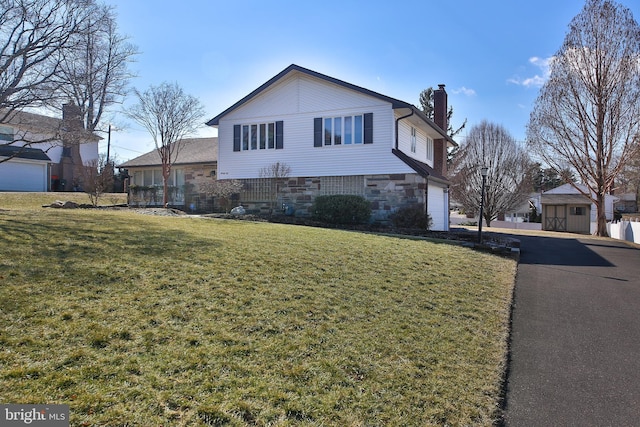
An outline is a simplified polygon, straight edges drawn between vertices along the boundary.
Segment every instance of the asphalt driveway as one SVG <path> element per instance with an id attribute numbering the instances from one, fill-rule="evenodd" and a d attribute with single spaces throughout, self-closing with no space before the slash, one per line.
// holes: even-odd
<path id="1" fill-rule="evenodd" d="M 510 358 L 504 419 L 504 425 L 513 427 L 528 426 L 640 426 L 640 250 L 613 240 L 587 237 L 564 238 L 516 236 L 521 240 L 521 257 L 515 289 Z"/>

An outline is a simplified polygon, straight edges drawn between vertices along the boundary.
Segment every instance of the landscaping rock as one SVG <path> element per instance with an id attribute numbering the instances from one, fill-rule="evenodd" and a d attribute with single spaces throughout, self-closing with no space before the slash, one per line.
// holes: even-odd
<path id="1" fill-rule="evenodd" d="M 237 206 L 232 209 L 230 213 L 235 216 L 245 215 L 246 213 L 246 211 L 244 207 L 242 206 Z"/>
<path id="2" fill-rule="evenodd" d="M 52 208 L 71 209 L 75 209 L 79 207 L 80 206 L 76 203 L 71 201 L 61 201 L 59 200 L 54 202 L 48 206 Z"/>

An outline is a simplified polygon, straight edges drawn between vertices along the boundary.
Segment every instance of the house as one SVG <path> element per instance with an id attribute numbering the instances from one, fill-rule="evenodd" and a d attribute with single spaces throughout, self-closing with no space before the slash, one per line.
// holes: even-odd
<path id="1" fill-rule="evenodd" d="M 14 111 L 0 115 L 6 117 L 0 125 L 0 160 L 6 160 L 0 163 L 0 191 L 70 191 L 81 188 L 85 167 L 98 161 L 98 143 L 101 138 L 90 132 L 85 131 L 77 107 L 66 103 L 63 107 L 63 118 L 59 119 L 43 115 L 21 111 Z"/>
<path id="2" fill-rule="evenodd" d="M 0 164 L 0 191 L 44 192 L 48 191 L 50 183 L 49 172 L 51 161 L 50 157 L 41 149 L 16 147 L 11 145 L 0 145 L 0 161 L 7 159 L 11 159 Z"/>
<path id="3" fill-rule="evenodd" d="M 181 146 L 175 161 L 172 165 L 168 184 L 171 192 L 169 199 L 172 206 L 183 207 L 193 211 L 205 209 L 207 198 L 200 190 L 200 186 L 203 182 L 214 180 L 217 173 L 217 163 L 218 137 L 194 138 L 181 140 Z M 162 163 L 157 148 L 147 153 L 119 165 L 120 170 L 126 170 L 129 177 L 129 203 L 133 205 L 158 206 L 162 205 L 163 192 Z"/>
<path id="4" fill-rule="evenodd" d="M 434 93 L 434 122 L 413 105 L 296 65 L 291 65 L 249 94 L 206 123 L 218 130 L 219 145 L 218 158 L 219 170 L 218 179 L 238 179 L 245 184 L 239 200 L 248 211 L 267 210 L 272 204 L 272 177 L 263 173 L 273 164 L 282 164 L 289 167 L 288 175 L 277 188 L 277 206 L 286 205 L 299 216 L 307 216 L 314 199 L 319 195 L 350 194 L 363 196 L 371 202 L 373 221 L 386 222 L 392 213 L 405 206 L 420 205 L 431 215 L 434 230 L 449 230 L 449 183 L 445 176 L 447 148 L 457 145 L 446 133 L 447 95 L 443 84 Z"/>
<path id="5" fill-rule="evenodd" d="M 635 193 L 625 193 L 617 196 L 619 199 L 614 205 L 615 210 L 621 213 L 634 213 L 638 212 L 638 205 L 637 201 L 638 195 Z"/>
<path id="6" fill-rule="evenodd" d="M 542 209 L 542 229 L 552 231 L 563 231 L 587 234 L 592 234 L 593 224 L 597 223 L 597 209 L 594 203 L 590 199 L 586 197 L 570 184 L 566 184 L 542 193 L 541 199 Z M 613 205 L 617 198 L 610 195 L 605 195 L 605 212 L 607 220 L 610 221 L 614 219 L 613 209 Z M 588 192 L 587 186 L 581 185 L 581 189 L 585 192 Z"/>
<path id="7" fill-rule="evenodd" d="M 534 209 L 538 214 L 541 210 L 540 203 L 540 193 L 530 193 L 528 200 L 515 209 L 508 211 L 504 213 L 504 221 L 511 222 L 529 222 L 531 213 Z"/>

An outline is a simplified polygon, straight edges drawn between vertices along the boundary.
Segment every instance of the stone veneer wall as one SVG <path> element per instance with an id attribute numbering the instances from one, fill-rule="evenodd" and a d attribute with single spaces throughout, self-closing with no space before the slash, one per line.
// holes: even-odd
<path id="1" fill-rule="evenodd" d="M 201 212 L 212 212 L 214 209 L 213 202 L 213 198 L 209 196 L 205 193 L 200 191 L 200 184 L 216 180 L 215 172 L 212 176 L 212 171 L 216 172 L 217 168 L 217 164 L 208 164 L 204 165 L 200 164 L 198 165 L 193 165 L 177 166 L 184 169 L 184 176 L 185 184 L 191 184 L 189 191 L 185 195 L 185 209 L 188 211 Z"/>
<path id="2" fill-rule="evenodd" d="M 283 205 L 292 206 L 295 210 L 295 215 L 300 217 L 311 216 L 310 209 L 315 198 L 320 195 L 337 194 L 351 194 L 360 195 L 371 201 L 372 215 L 372 220 L 378 222 L 387 222 L 390 214 L 405 206 L 420 204 L 424 206 L 425 202 L 426 180 L 417 174 L 389 174 L 385 175 L 375 175 L 340 177 L 308 177 L 288 178 L 279 184 L 276 206 L 280 209 Z M 273 186 L 273 180 L 262 179 L 260 180 L 244 180 L 246 185 L 253 187 L 253 193 L 243 192 L 240 196 L 240 202 L 249 212 L 260 213 L 268 213 L 272 204 L 267 200 L 251 200 L 252 195 L 257 194 L 256 186 Z"/>

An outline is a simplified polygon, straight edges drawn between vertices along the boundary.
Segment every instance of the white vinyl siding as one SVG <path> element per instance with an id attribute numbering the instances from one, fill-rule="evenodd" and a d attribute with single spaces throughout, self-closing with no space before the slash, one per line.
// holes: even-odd
<path id="1" fill-rule="evenodd" d="M 399 150 L 411 157 L 432 167 L 434 164 L 434 147 L 432 137 L 426 134 L 424 130 L 415 126 L 413 123 L 402 120 L 399 124 Z"/>
<path id="2" fill-rule="evenodd" d="M 391 153 L 394 143 L 395 116 L 390 103 L 328 82 L 298 73 L 293 75 L 276 84 L 244 105 L 231 112 L 220 120 L 218 128 L 219 146 L 219 179 L 238 179 L 259 178 L 259 170 L 275 162 L 286 163 L 291 169 L 291 176 L 333 176 L 401 173 L 414 173 L 412 169 Z M 354 117 L 366 113 L 373 113 L 373 144 L 345 144 L 346 132 L 341 132 L 342 144 L 320 149 L 314 147 L 314 119 L 319 117 L 328 118 L 340 117 L 343 130 L 346 117 Z M 285 141 L 283 150 L 249 150 L 239 153 L 233 151 L 233 126 L 242 123 L 266 123 L 282 121 Z"/>

